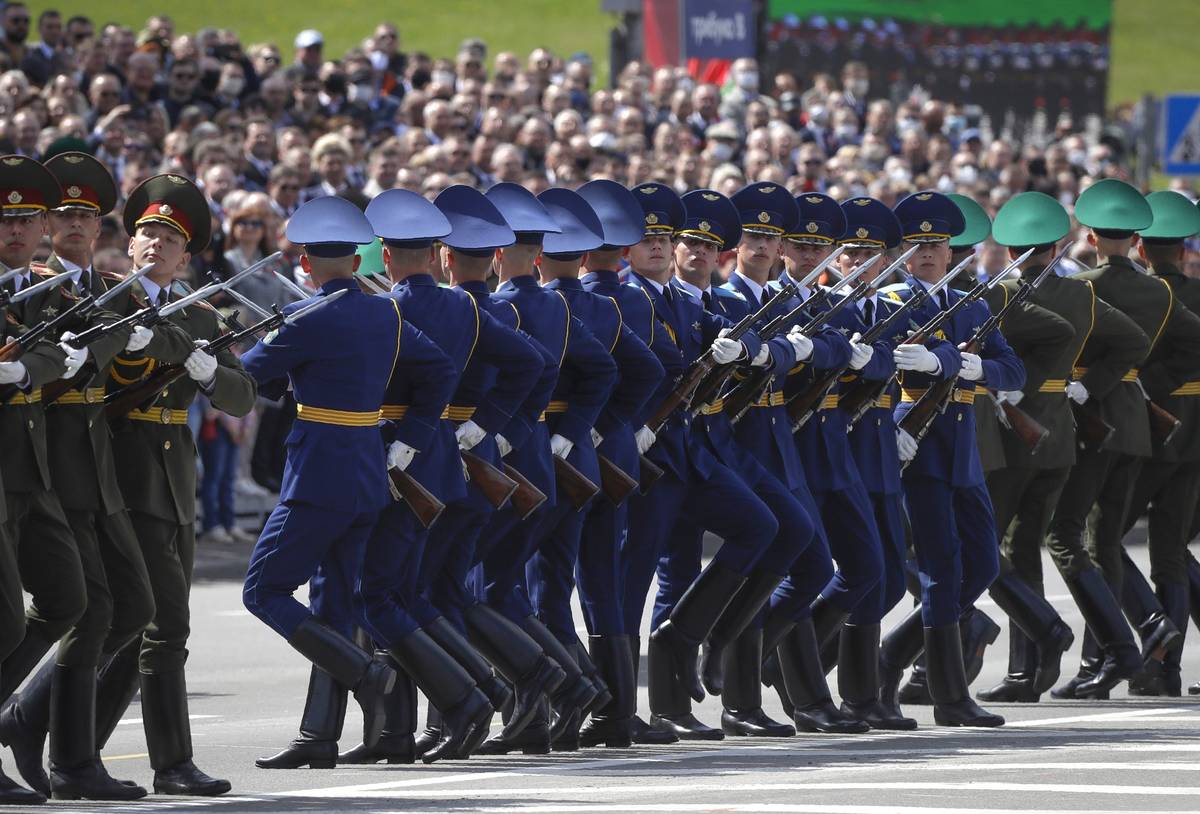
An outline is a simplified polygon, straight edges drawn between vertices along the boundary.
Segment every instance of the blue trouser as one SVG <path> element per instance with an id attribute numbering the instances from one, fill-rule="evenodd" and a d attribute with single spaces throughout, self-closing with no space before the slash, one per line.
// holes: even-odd
<path id="1" fill-rule="evenodd" d="M 473 601 L 467 593 L 467 575 L 475 561 L 475 549 L 480 533 L 494 509 L 478 489 L 469 485 L 467 497 L 449 504 L 431 530 L 422 554 L 417 582 L 418 601 L 415 615 L 420 625 L 424 626 L 443 616 L 449 620 L 461 631 L 465 630 L 461 612 Z"/>
<path id="2" fill-rule="evenodd" d="M 235 523 L 234 490 L 238 467 L 239 448 L 218 421 L 215 428 L 215 437 L 210 440 L 201 439 L 199 449 L 204 468 L 201 490 L 201 501 L 203 509 L 203 532 L 217 527 L 232 528 Z"/>
<path id="3" fill-rule="evenodd" d="M 356 602 L 355 597 L 369 538 L 377 516 L 375 512 L 352 513 L 287 500 L 273 510 L 252 552 L 243 590 L 243 601 L 247 609 L 281 635 L 289 639 L 297 628 L 312 615 L 320 616 L 341 632 L 347 633 L 369 609 Z M 310 610 L 293 597 L 300 585 L 310 580 Z M 375 625 L 375 620 L 368 615 L 368 621 Z"/>
<path id="4" fill-rule="evenodd" d="M 830 546 L 815 499 L 807 487 L 799 487 L 789 492 L 815 522 L 813 540 L 786 568 L 786 576 L 773 593 L 768 604 L 769 610 L 797 620 L 811 616 L 811 604 L 834 576 Z"/>
<path id="5" fill-rule="evenodd" d="M 824 598 L 847 613 L 852 612 L 859 603 L 871 600 L 872 593 L 878 588 L 883 568 L 882 544 L 869 497 L 861 482 L 854 482 L 844 489 L 815 492 L 814 498 L 818 506 L 833 556 L 838 565 L 837 572 L 820 593 Z"/>
<path id="6" fill-rule="evenodd" d="M 478 600 L 484 602 L 513 621 L 518 622 L 535 613 L 529 596 L 526 581 L 526 565 L 537 549 L 540 528 L 554 507 L 544 504 L 533 515 L 523 520 L 516 519 L 510 512 L 502 511 L 492 516 L 499 524 L 507 529 L 499 536 L 493 536 L 491 523 L 484 529 L 482 537 L 489 541 L 487 553 L 482 557 L 481 566 L 475 574 L 475 595 Z"/>
<path id="7" fill-rule="evenodd" d="M 814 527 L 812 518 L 799 497 L 788 490 L 775 476 L 761 469 L 752 488 L 767 506 L 777 521 L 779 530 L 767 549 L 755 564 L 754 569 L 784 576 L 797 559 L 802 559 L 804 569 L 819 590 L 834 575 L 827 544 Z M 658 590 L 650 624 L 655 628 L 665 620 L 686 589 L 700 572 L 703 528 L 689 519 L 681 518 L 671 533 L 667 551 L 660 559 L 657 572 Z M 750 628 L 761 627 L 765 616 L 765 607 L 752 622 Z"/>
<path id="8" fill-rule="evenodd" d="M 628 500 L 620 506 L 613 506 L 608 500 L 601 498 L 594 502 L 584 521 L 576 576 L 584 620 L 589 633 L 593 635 L 619 635 L 624 633 L 624 620 L 621 607 L 623 568 L 621 552 L 626 535 L 629 515 Z"/>
<path id="9" fill-rule="evenodd" d="M 380 632 L 373 637 L 380 642 L 395 642 L 416 630 L 422 624 L 418 620 L 418 608 L 425 604 L 419 594 L 418 581 L 423 551 L 428 534 L 406 503 L 393 502 L 381 512 L 367 543 L 364 567 L 359 591 L 370 626 Z"/>
<path id="10" fill-rule="evenodd" d="M 955 487 L 944 481 L 920 475 L 905 475 L 904 482 L 906 499 L 912 528 L 914 548 L 920 572 L 923 624 L 928 627 L 938 627 L 957 623 L 961 614 L 986 590 L 999 573 L 999 552 L 991 503 L 984 485 Z"/>
<path id="11" fill-rule="evenodd" d="M 908 547 L 902 495 L 898 494 L 889 495 L 871 492 L 870 497 L 876 524 L 882 543 L 883 564 L 880 585 L 856 607 L 849 618 L 850 624 L 863 625 L 878 623 L 903 597 L 906 591 L 905 571 Z"/>
<path id="12" fill-rule="evenodd" d="M 622 605 L 626 632 L 632 635 L 638 630 L 646 599 L 659 559 L 667 549 L 671 529 L 681 516 L 694 520 L 698 525 L 722 538 L 723 542 L 712 562 L 747 576 L 778 532 L 779 526 L 768 507 L 732 469 L 715 463 L 708 478 L 690 478 L 687 484 L 669 472 L 664 475 L 648 496 L 636 495 L 631 498 L 628 534 L 622 551 L 625 567 Z"/>

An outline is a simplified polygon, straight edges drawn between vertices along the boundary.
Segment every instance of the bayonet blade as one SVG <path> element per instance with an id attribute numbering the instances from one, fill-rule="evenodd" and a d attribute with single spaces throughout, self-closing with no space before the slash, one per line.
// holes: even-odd
<path id="1" fill-rule="evenodd" d="M 329 305 L 347 293 L 350 289 L 340 289 L 330 294 L 318 297 L 311 303 L 287 316 L 284 320 L 284 325 L 292 325 L 297 321 L 306 315 L 314 311 Z"/>

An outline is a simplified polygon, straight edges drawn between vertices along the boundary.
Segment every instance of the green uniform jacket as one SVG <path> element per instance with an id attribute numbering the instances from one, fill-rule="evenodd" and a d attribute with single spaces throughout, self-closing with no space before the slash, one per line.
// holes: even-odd
<path id="1" fill-rule="evenodd" d="M 1149 352 L 1150 341 L 1134 321 L 1096 296 L 1093 284 L 1076 279 L 1050 275 L 1031 294 L 1030 301 L 1057 314 L 1072 325 L 1074 334 L 1058 347 L 1055 356 L 1035 372 L 1027 362 L 1029 377 L 1036 375 L 1041 383 L 1039 388 L 1027 386 L 1020 406 L 1049 431 L 1049 435 L 1034 456 L 1016 437 L 1005 438 L 1005 456 L 1009 466 L 1048 469 L 1071 467 L 1076 461 L 1075 422 L 1070 404 L 1065 394 L 1065 384 L 1072 380 L 1072 371 L 1077 364 L 1089 367 L 1081 381 L 1087 388 L 1117 381 Z M 1035 266 L 1022 271 L 1023 278 L 1035 278 L 1045 266 Z"/>
<path id="2" fill-rule="evenodd" d="M 10 404 L 0 406 L 0 436 L 3 440 L 3 452 L 0 456 L 0 469 L 3 473 L 3 488 L 13 493 L 28 493 L 52 488 L 48 458 L 45 413 L 40 403 L 25 403 L 25 396 L 16 396 Z M 61 299 L 60 292 L 54 290 L 9 307 L 4 319 L 4 335 L 6 339 L 13 338 L 57 314 Z M 25 366 L 32 390 L 58 378 L 65 370 L 65 354 L 55 343 L 43 338 L 19 359 Z M 35 268 L 30 282 L 35 283 L 49 275 L 48 270 Z M 0 273 L 10 270 L 0 262 Z"/>
<path id="3" fill-rule="evenodd" d="M 116 330 L 90 345 L 85 370 L 95 372 L 85 385 L 46 408 L 51 475 L 54 488 L 65 510 L 102 511 L 106 516 L 118 512 L 125 506 L 119 486 L 114 462 L 109 424 L 105 419 L 102 392 L 109 377 L 112 359 L 124 348 L 130 333 L 130 328 Z M 91 313 L 86 325 L 73 330 L 78 334 L 83 328 L 117 321 L 120 317 L 108 309 Z M 108 281 L 93 271 L 89 293 L 97 297 L 117 281 Z M 55 273 L 67 273 L 59 259 L 52 255 L 46 265 Z M 66 404 L 61 401 L 98 393 L 102 396 L 91 402 Z M 69 284 L 77 297 L 85 294 Z"/>
<path id="4" fill-rule="evenodd" d="M 196 479 L 196 450 L 190 429 L 186 424 L 120 419 L 114 425 L 114 452 L 121 490 L 129 509 L 186 526 L 195 521 Z M 155 337 L 143 351 L 131 354 L 121 353 L 114 360 L 109 389 L 138 380 L 160 364 L 182 364 L 194 349 L 193 340 L 214 340 L 222 333 L 214 311 L 198 304 L 175 313 L 154 327 Z M 208 396 L 215 407 L 237 417 L 251 411 L 256 398 L 256 386 L 235 355 L 227 350 L 219 353 L 214 385 Z M 145 413 L 167 417 L 183 415 L 199 391 L 199 385 L 185 374 L 161 393 Z M 132 313 L 146 296 L 138 284 L 135 296 L 125 298 L 125 307 L 118 313 Z"/>
<path id="5" fill-rule="evenodd" d="M 1152 399 L 1164 399 L 1186 382 L 1200 377 L 1200 318 L 1179 303 L 1165 281 L 1138 271 L 1128 258 L 1112 257 L 1096 269 L 1077 275 L 1078 279 L 1092 282 L 1097 295 L 1130 317 L 1151 340 L 1150 354 L 1141 362 L 1138 377 Z M 1112 381 L 1110 377 L 1096 383 L 1096 390 L 1089 381 L 1093 359 L 1079 362 L 1089 370 L 1081 380 L 1094 397 L 1101 398 L 1105 418 L 1117 429 L 1105 448 L 1118 453 L 1147 457 L 1152 454 L 1149 418 L 1144 395 L 1138 381 Z"/>
<path id="6" fill-rule="evenodd" d="M 1195 376 L 1172 393 L 1161 398 L 1155 397 L 1156 403 L 1181 420 L 1182 425 L 1170 444 L 1165 447 L 1157 446 L 1154 451 L 1154 459 L 1164 461 L 1200 461 L 1200 376 Z M 1153 269 L 1154 275 L 1170 285 L 1176 299 L 1194 313 L 1200 314 L 1200 281 L 1186 277 L 1177 267 L 1170 265 L 1160 265 Z"/>
<path id="7" fill-rule="evenodd" d="M 1070 323 L 1053 312 L 1032 302 L 1028 298 L 1009 311 L 1000 326 L 1003 335 L 1025 366 L 1026 378 L 1024 393 L 1034 392 L 1041 387 L 1047 378 L 1046 372 L 1064 344 L 1070 341 L 1076 331 Z M 981 464 L 985 473 L 1009 466 L 1006 451 L 1008 446 L 1025 446 L 1013 431 L 1003 426 L 999 419 L 1000 408 L 986 393 L 975 401 L 976 427 Z M 1002 283 L 986 292 L 985 298 L 993 315 L 1005 307 L 1017 286 L 1008 287 Z M 1028 411 L 1023 399 L 1019 408 Z"/>

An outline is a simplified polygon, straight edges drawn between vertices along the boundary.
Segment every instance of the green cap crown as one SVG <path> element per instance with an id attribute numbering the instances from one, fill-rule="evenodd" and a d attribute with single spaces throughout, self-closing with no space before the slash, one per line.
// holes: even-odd
<path id="1" fill-rule="evenodd" d="M 1056 199 L 1042 192 L 1024 192 L 1007 201 L 997 213 L 993 226 L 993 236 L 998 244 L 1008 247 L 1038 246 L 1055 243 L 1070 232 L 1070 219 L 1066 211 Z"/>
<path id="2" fill-rule="evenodd" d="M 355 253 L 362 258 L 359 267 L 355 273 L 361 275 L 368 275 L 381 274 L 386 271 L 383 256 L 381 242 L 377 237 L 374 241 L 357 246 Z"/>
<path id="3" fill-rule="evenodd" d="M 1092 185 L 1078 197 L 1075 208 L 1075 216 L 1083 224 L 1093 229 L 1126 232 L 1140 231 L 1150 226 L 1153 220 L 1153 214 L 1149 204 L 1136 188 L 1127 183 L 1114 179 L 1104 179 Z"/>
<path id="4" fill-rule="evenodd" d="M 1146 199 L 1153 213 L 1153 222 L 1148 228 L 1141 230 L 1141 236 L 1145 239 L 1163 241 L 1178 241 L 1200 233 L 1200 209 L 1182 194 L 1174 191 L 1160 191 L 1149 194 Z"/>
<path id="5" fill-rule="evenodd" d="M 950 193 L 946 196 L 951 199 L 962 213 L 966 224 L 964 231 L 950 239 L 949 244 L 952 249 L 959 249 L 972 247 L 987 239 L 993 228 L 992 222 L 983 207 L 973 199 L 957 193 Z"/>

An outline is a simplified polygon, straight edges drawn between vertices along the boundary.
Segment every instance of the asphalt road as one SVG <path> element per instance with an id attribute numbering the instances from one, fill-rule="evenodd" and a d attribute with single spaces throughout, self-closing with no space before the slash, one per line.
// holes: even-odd
<path id="1" fill-rule="evenodd" d="M 50 803 L 54 810 L 193 810 L 273 812 L 330 811 L 583 812 L 816 812 L 832 814 L 920 814 L 952 812 L 1200 812 L 1200 698 L 1137 699 L 1118 689 L 1111 701 L 994 705 L 1010 722 L 998 731 L 935 728 L 929 708 L 905 707 L 922 725 L 915 733 L 819 736 L 609 750 L 597 749 L 533 758 L 518 755 L 425 765 L 274 772 L 254 769 L 254 757 L 274 752 L 295 734 L 309 666 L 278 637 L 242 609 L 237 581 L 214 580 L 199 582 L 193 593 L 193 632 L 188 673 L 196 761 L 206 772 L 232 780 L 233 794 L 212 800 L 152 797 L 133 805 Z M 112 774 L 149 784 L 151 778 L 136 700 L 110 743 L 105 759 Z M 1078 634 L 1083 625 L 1053 567 L 1046 562 L 1047 591 Z M 1006 632 L 991 649 L 975 689 L 990 686 L 1005 672 Z M 1185 655 L 1185 684 L 1200 679 L 1200 650 L 1192 646 Z M 342 747 L 356 744 L 361 720 L 352 703 Z M 719 719 L 719 702 L 711 699 L 696 709 L 700 718 L 712 724 Z M 205 553 L 201 562 L 221 561 L 225 573 L 237 557 L 229 551 Z M 766 691 L 766 710 L 777 718 L 783 717 L 773 692 Z M 1002 622 L 1003 616 L 986 599 L 980 606 Z M 1145 567 L 1145 549 L 1135 548 L 1134 557 Z M 1073 670 L 1079 645 L 1063 664 Z"/>

